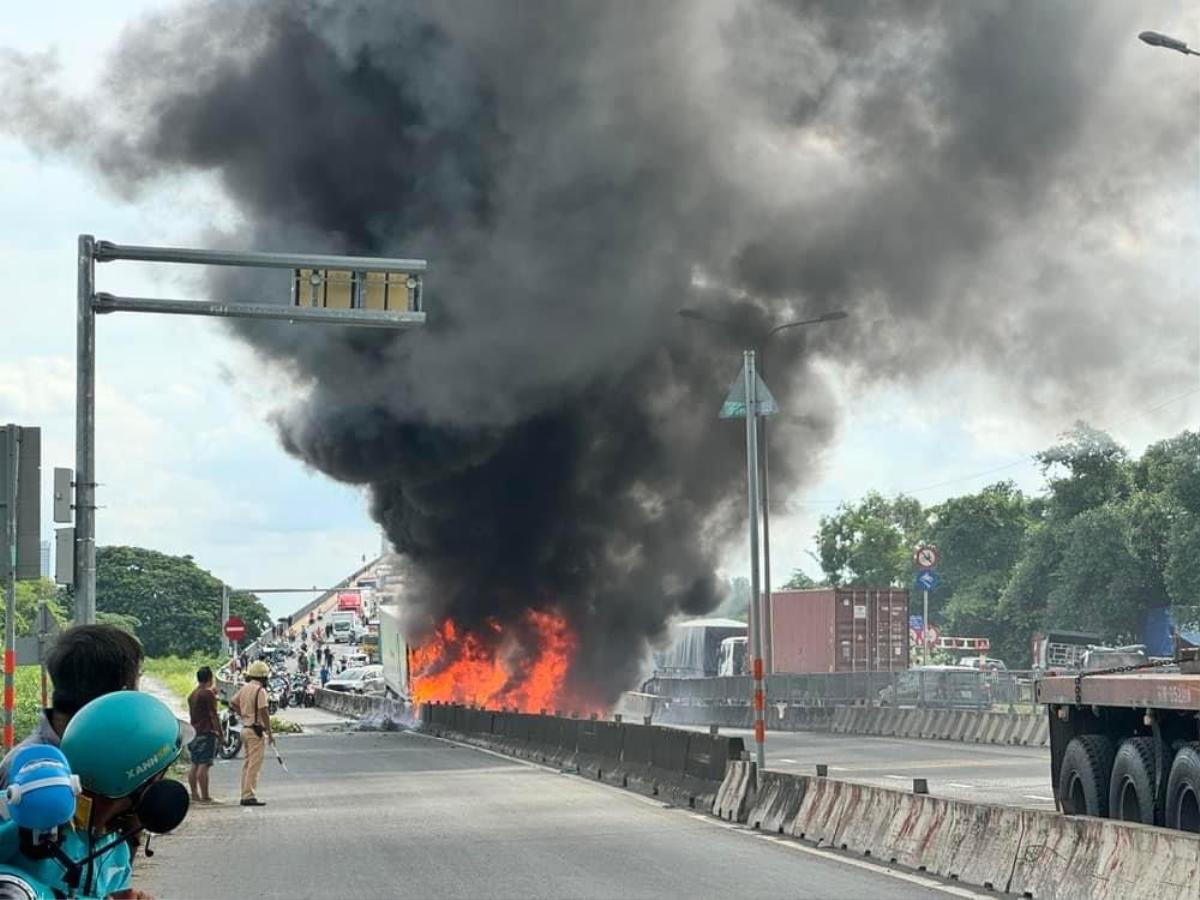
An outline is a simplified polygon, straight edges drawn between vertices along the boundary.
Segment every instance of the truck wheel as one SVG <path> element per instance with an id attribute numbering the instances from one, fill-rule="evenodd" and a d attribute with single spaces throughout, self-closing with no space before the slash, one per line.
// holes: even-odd
<path id="1" fill-rule="evenodd" d="M 1168 780 L 1165 816 L 1166 827 L 1191 832 L 1200 832 L 1200 743 L 1190 743 L 1182 746 L 1175 755 Z"/>
<path id="2" fill-rule="evenodd" d="M 1092 734 L 1074 737 L 1066 748 L 1060 770 L 1058 782 L 1058 791 L 1061 808 L 1065 814 L 1104 817 L 1108 815 L 1109 786 L 1115 752 L 1114 742 L 1108 736 Z"/>
<path id="3" fill-rule="evenodd" d="M 1111 819 L 1153 825 L 1162 821 L 1161 811 L 1157 808 L 1155 792 L 1157 764 L 1155 742 L 1153 737 L 1134 737 L 1122 742 L 1115 757 L 1110 784 L 1108 805 Z"/>

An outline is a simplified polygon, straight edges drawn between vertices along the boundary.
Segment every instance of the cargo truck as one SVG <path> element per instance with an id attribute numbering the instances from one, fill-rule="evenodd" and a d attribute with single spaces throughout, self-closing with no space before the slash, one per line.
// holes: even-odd
<path id="1" fill-rule="evenodd" d="M 771 594 L 771 627 L 774 673 L 888 672 L 907 670 L 910 660 L 909 596 L 906 589 L 884 588 L 820 588 L 805 590 L 776 591 Z"/>
<path id="2" fill-rule="evenodd" d="M 378 606 L 378 648 L 387 695 L 407 701 L 411 700 L 409 665 L 409 649 L 401 625 L 399 606 L 380 602 Z"/>
<path id="3" fill-rule="evenodd" d="M 1124 666 L 1043 676 L 1035 685 L 1035 699 L 1045 706 L 1049 721 L 1051 772 L 1058 807 L 1063 813 L 1104 817 L 1200 833 L 1200 651 L 1194 647 L 1179 647 L 1174 659 L 1148 661 L 1139 666 Z"/>

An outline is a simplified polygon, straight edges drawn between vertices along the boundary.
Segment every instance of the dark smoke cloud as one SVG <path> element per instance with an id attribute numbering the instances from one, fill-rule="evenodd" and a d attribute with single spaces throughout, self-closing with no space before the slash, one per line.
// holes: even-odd
<path id="1" fill-rule="evenodd" d="M 713 417 L 738 362 L 736 348 L 773 323 L 844 307 L 852 320 L 777 345 L 771 356 L 772 383 L 790 411 L 773 431 L 772 481 L 783 496 L 813 469 L 837 422 L 830 390 L 810 361 L 820 356 L 871 379 L 912 379 L 918 370 L 966 363 L 1023 385 L 1032 404 L 1055 408 L 1102 391 L 1131 394 L 1195 367 L 1194 318 L 1189 312 L 1142 367 L 1128 364 L 1152 333 L 1112 327 L 1121 309 L 1157 301 L 1142 277 L 1158 200 L 1186 177 L 1195 118 L 1194 78 L 1164 86 L 1124 60 L 1140 27 L 1124 2 L 566 2 L 231 2 L 196 3 L 129 30 L 105 80 L 106 109 L 56 93 L 41 60 L 4 57 L 5 116 L 33 146 L 81 155 L 127 194 L 181 172 L 211 172 L 243 213 L 248 225 L 223 240 L 264 247 L 428 257 L 430 327 L 401 337 L 260 325 L 241 329 L 260 351 L 304 376 L 310 390 L 277 418 L 285 448 L 329 476 L 368 487 L 372 512 L 413 567 L 414 623 L 425 627 L 448 614 L 469 625 L 491 616 L 513 624 L 528 605 L 561 608 L 583 641 L 574 683 L 608 698 L 632 683 L 647 646 L 675 613 L 704 613 L 718 602 L 713 563 L 742 526 L 742 431 Z M 676 317 L 683 304 L 745 323 L 744 334 L 720 334 Z M 213 285 L 224 295 L 259 293 L 269 282 L 225 275 Z M 1137 8 L 1166 30 L 1171 7 Z"/>

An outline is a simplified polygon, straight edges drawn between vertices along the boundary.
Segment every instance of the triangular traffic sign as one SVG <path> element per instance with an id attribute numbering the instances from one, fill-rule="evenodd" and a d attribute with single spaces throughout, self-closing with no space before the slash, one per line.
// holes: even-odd
<path id="1" fill-rule="evenodd" d="M 731 385 L 729 392 L 720 410 L 719 418 L 742 418 L 746 416 L 745 366 L 744 364 L 736 379 Z M 766 416 L 777 414 L 779 410 L 775 399 L 766 384 L 756 371 L 755 375 L 757 415 Z"/>

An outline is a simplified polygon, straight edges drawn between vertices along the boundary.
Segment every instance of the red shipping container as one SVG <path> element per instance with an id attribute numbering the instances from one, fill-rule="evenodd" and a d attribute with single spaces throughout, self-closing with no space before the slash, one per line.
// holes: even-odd
<path id="1" fill-rule="evenodd" d="M 910 660 L 909 612 L 909 593 L 907 589 L 885 588 L 817 588 L 819 589 L 774 592 L 771 596 L 773 660 L 776 673 L 807 673 L 905 670 Z"/>

